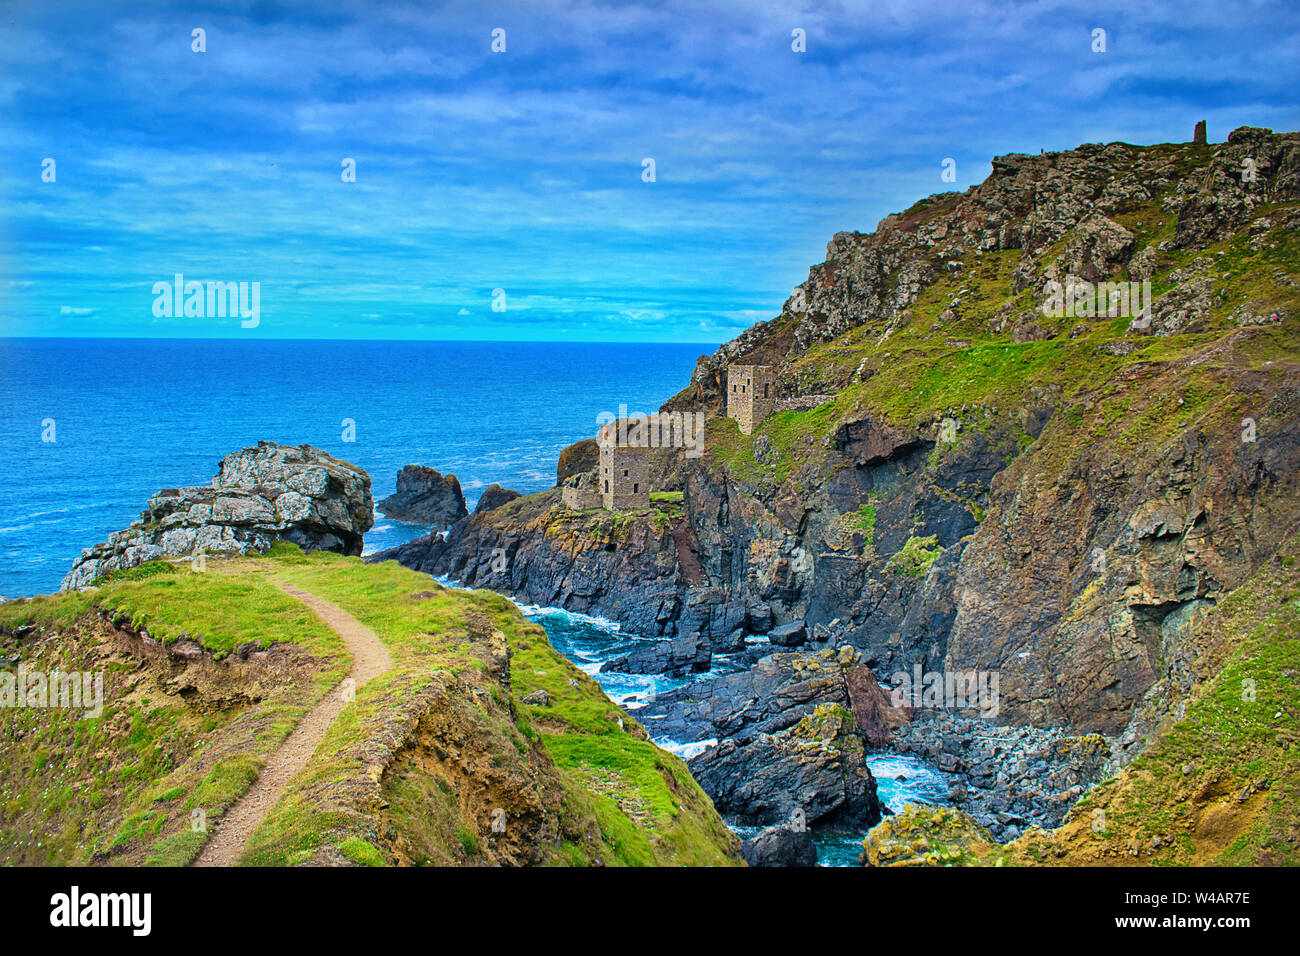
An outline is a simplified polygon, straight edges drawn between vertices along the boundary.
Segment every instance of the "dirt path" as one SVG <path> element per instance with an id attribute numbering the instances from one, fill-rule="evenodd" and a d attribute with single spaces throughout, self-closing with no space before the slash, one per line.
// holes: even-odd
<path id="1" fill-rule="evenodd" d="M 277 586 L 310 607 L 323 621 L 342 637 L 352 656 L 352 668 L 348 676 L 308 712 L 282 744 L 268 758 L 260 774 L 249 790 L 220 820 L 215 831 L 194 863 L 198 866 L 233 866 L 249 838 L 278 800 L 289 781 L 306 766 L 330 726 L 346 705 L 345 694 L 348 689 L 358 690 L 375 677 L 390 669 L 392 661 L 388 651 L 373 632 L 337 606 L 282 581 L 276 581 Z"/>

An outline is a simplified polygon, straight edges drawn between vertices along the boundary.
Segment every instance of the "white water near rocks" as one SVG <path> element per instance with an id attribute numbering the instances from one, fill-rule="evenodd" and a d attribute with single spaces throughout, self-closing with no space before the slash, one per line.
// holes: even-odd
<path id="1" fill-rule="evenodd" d="M 623 631 L 617 623 L 597 616 L 513 601 L 525 616 L 544 628 L 554 648 L 597 681 L 613 701 L 633 713 L 652 695 L 671 691 L 694 680 L 736 671 L 725 659 L 707 673 L 687 678 L 672 678 L 659 675 L 631 675 L 603 670 L 605 663 L 640 646 L 656 641 Z M 890 752 L 879 752 L 867 757 L 881 802 L 893 812 L 900 812 L 907 803 L 946 804 L 952 784 L 949 777 L 916 757 Z M 824 827 L 814 830 L 819 866 L 840 867 L 857 866 L 865 831 L 857 828 Z M 714 739 L 683 743 L 655 734 L 652 721 L 643 722 L 657 745 L 687 760 L 718 742 Z M 746 839 L 762 828 L 733 826 L 734 832 Z M 461 588 L 459 583 L 443 576 L 434 578 L 446 587 Z"/>

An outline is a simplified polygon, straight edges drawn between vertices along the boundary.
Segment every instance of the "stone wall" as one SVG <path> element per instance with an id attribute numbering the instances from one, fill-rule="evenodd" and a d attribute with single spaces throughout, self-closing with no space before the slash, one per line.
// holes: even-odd
<path id="1" fill-rule="evenodd" d="M 568 477 L 561 488 L 561 499 L 564 507 L 574 510 L 582 510 L 603 507 L 603 500 L 599 487 L 596 469 Z"/>

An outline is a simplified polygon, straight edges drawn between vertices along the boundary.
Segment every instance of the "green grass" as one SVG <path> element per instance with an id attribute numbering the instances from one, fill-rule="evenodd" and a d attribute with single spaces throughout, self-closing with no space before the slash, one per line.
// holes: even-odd
<path id="1" fill-rule="evenodd" d="M 310 651 L 336 652 L 341 646 L 336 636 L 305 605 L 258 577 L 226 575 L 215 569 L 207 571 L 154 574 L 115 580 L 98 592 L 94 603 L 134 629 L 148 629 L 150 636 L 166 645 L 184 636 L 198 641 L 218 658 L 247 643 L 263 648 L 280 642 L 300 644 Z M 158 562 L 134 570 L 163 564 Z"/>
<path id="2" fill-rule="evenodd" d="M 393 562 L 366 566 L 358 560 L 317 553 L 289 564 L 265 559 L 260 567 L 339 606 L 375 631 L 394 656 L 395 669 L 366 685 L 327 733 L 326 740 L 256 833 L 242 861 L 260 865 L 290 865 L 315 859 L 350 839 L 365 839 L 373 822 L 360 808 L 377 799 L 388 805 L 383 826 L 396 842 L 401 862 L 480 865 L 512 858 L 508 840 L 499 838 L 488 828 L 493 805 L 510 806 L 527 792 L 526 807 L 550 806 L 539 832 L 548 833 L 539 861 L 564 864 L 600 858 L 608 863 L 734 863 L 735 842 L 679 759 L 651 745 L 637 723 L 608 700 L 597 684 L 554 650 L 541 629 L 523 618 L 509 601 L 491 591 L 451 591 Z M 368 786 L 347 800 L 341 797 L 374 755 L 371 741 L 415 703 L 426 713 L 427 729 L 407 732 L 440 735 L 434 747 L 465 751 L 464 734 L 473 736 L 487 763 L 475 773 L 487 784 L 470 805 L 454 799 L 466 777 L 437 759 L 402 757 L 372 791 Z M 509 689 L 494 682 L 488 635 L 497 634 L 511 650 Z M 549 707 L 523 705 L 520 699 L 540 687 L 549 691 Z M 622 802 L 604 791 L 612 778 L 623 781 Z M 637 817 L 639 807 L 653 808 L 648 817 Z"/>
<path id="3" fill-rule="evenodd" d="M 175 865 L 188 863 L 207 837 L 190 829 L 191 813 L 200 809 L 212 823 L 247 790 L 267 755 L 288 735 L 306 709 L 347 672 L 350 662 L 340 638 L 300 604 L 260 576 L 224 574 L 227 563 L 213 558 L 203 574 L 155 562 L 102 581 L 97 589 L 0 604 L 0 629 L 43 628 L 42 644 L 19 643 L 28 667 L 64 671 L 102 670 L 105 706 L 100 718 L 84 718 L 79 711 L 17 708 L 0 710 L 0 737 L 7 754 L 0 775 L 0 857 L 10 861 L 59 865 L 94 862 Z M 168 644 L 189 635 L 220 659 L 242 644 L 290 643 L 304 652 L 302 676 L 256 691 L 262 697 L 254 708 L 237 699 L 215 707 L 193 706 L 142 670 L 139 659 L 123 653 L 96 612 L 134 623 Z M 227 690 L 242 689 L 236 680 Z"/>
<path id="4" fill-rule="evenodd" d="M 874 545 L 874 539 L 876 519 L 876 506 L 874 501 L 860 506 L 855 520 L 852 525 L 854 529 L 863 533 L 866 545 L 869 547 Z"/>
<path id="5" fill-rule="evenodd" d="M 913 536 L 908 538 L 903 547 L 886 562 L 886 570 L 892 573 L 903 574 L 912 577 L 924 577 L 932 565 L 944 548 L 938 545 L 937 534 L 923 537 Z"/>

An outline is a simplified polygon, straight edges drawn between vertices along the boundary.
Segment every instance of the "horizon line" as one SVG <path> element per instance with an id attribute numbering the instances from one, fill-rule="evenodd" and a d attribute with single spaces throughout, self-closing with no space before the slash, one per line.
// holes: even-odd
<path id="1" fill-rule="evenodd" d="M 522 344 L 595 345 L 708 345 L 714 343 L 703 341 L 678 341 L 670 342 L 639 340 L 500 339 L 447 339 L 425 338 L 416 339 L 382 338 L 241 337 L 237 336 L 216 337 L 130 336 L 22 336 L 0 335 L 0 341 L 155 341 L 178 342 L 243 342 L 247 343 L 270 342 L 348 342 L 393 343 Z M 725 343 L 717 341 L 715 348 Z"/>

